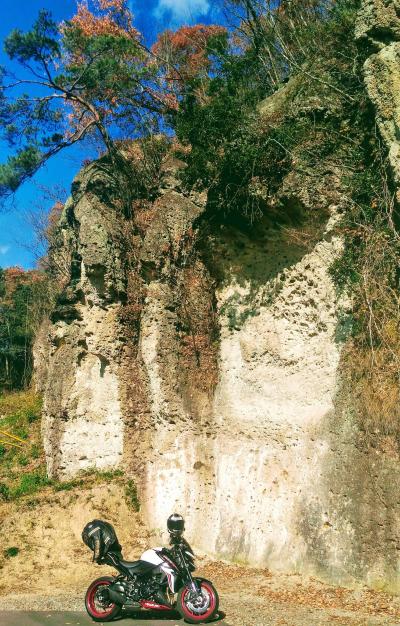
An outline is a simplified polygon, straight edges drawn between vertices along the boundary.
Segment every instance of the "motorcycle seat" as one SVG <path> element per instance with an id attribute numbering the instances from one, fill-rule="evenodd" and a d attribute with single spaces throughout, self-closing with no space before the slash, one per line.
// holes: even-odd
<path id="1" fill-rule="evenodd" d="M 131 562 L 129 561 L 125 561 L 119 558 L 119 564 L 121 565 L 131 573 L 138 574 L 143 574 L 149 571 L 155 567 L 154 565 L 145 561 L 140 560 Z"/>

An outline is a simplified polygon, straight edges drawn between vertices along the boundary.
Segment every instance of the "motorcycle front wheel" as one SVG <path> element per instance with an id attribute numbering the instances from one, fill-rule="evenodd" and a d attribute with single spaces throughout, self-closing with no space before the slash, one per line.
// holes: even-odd
<path id="1" fill-rule="evenodd" d="M 197 579 L 196 581 L 200 588 L 200 595 L 194 592 L 188 584 L 179 591 L 178 595 L 176 608 L 185 621 L 192 624 L 206 622 L 215 617 L 217 613 L 219 605 L 219 599 L 217 591 L 210 581 L 203 579 Z"/>
<path id="2" fill-rule="evenodd" d="M 85 597 L 85 603 L 86 609 L 91 618 L 96 622 L 107 622 L 112 620 L 119 615 L 121 611 L 121 607 L 118 605 L 109 601 L 106 596 L 108 594 L 103 594 L 104 590 L 113 583 L 113 578 L 106 576 L 104 576 L 92 582 L 87 591 Z"/>

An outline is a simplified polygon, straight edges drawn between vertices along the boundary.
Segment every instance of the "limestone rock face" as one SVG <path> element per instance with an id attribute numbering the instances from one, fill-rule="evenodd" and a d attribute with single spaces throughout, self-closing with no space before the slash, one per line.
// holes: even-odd
<path id="1" fill-rule="evenodd" d="M 376 49 L 380 49 L 395 39 L 400 41 L 400 26 L 399 22 L 400 12 L 400 4 L 398 0 L 362 0 L 356 27 L 356 37 L 361 40 L 365 39 L 369 45 Z"/>
<path id="2" fill-rule="evenodd" d="M 382 449 L 380 442 L 368 442 L 346 410 L 337 405 L 336 397 L 340 381 L 340 326 L 338 320 L 352 303 L 338 302 L 328 269 L 343 245 L 333 232 L 337 206 L 330 206 L 331 215 L 321 239 L 308 252 L 287 242 L 283 233 L 266 231 L 257 241 L 229 232 L 222 238 L 214 261 L 224 276 L 216 292 L 220 330 L 218 383 L 211 399 L 203 404 L 203 411 L 178 390 L 179 368 L 176 346 L 172 345 L 174 315 L 165 311 L 165 296 L 154 290 L 143 322 L 142 351 L 151 387 L 153 426 L 150 431 L 149 452 L 142 474 L 142 500 L 144 517 L 151 528 L 164 528 L 166 517 L 174 510 L 184 513 L 190 541 L 209 554 L 287 572 L 298 571 L 348 586 L 361 583 L 398 590 L 399 584 L 397 547 L 400 536 L 397 495 L 400 484 L 398 452 Z"/>
<path id="3" fill-rule="evenodd" d="M 121 345 L 119 336 L 118 315 L 125 289 L 122 254 L 118 244 L 118 221 L 112 208 L 104 205 L 98 197 L 107 181 L 99 166 L 92 165 L 81 172 L 74 182 L 72 195 L 66 205 L 60 226 L 65 244 L 71 252 L 71 272 L 70 281 L 60 298 L 52 317 L 52 324 L 42 331 L 36 345 L 36 364 L 44 350 L 47 354 L 47 375 L 45 379 L 43 432 L 49 472 L 58 476 L 70 476 L 81 470 L 92 468 L 104 469 L 117 467 L 122 459 L 123 443 L 123 423 L 119 397 L 118 367 Z"/>
<path id="4" fill-rule="evenodd" d="M 171 294 L 153 283 L 142 323 L 141 349 L 150 386 L 152 422 L 148 442 L 149 455 L 142 469 L 141 495 L 144 517 L 151 528 L 164 528 L 166 517 L 174 510 L 184 513 L 191 542 L 210 554 L 284 571 L 299 571 L 344 585 L 363 583 L 397 589 L 399 585 L 396 544 L 400 537 L 396 495 L 400 484 L 397 453 L 371 447 L 352 419 L 336 402 L 340 379 L 340 318 L 352 303 L 338 300 L 329 272 L 330 265 L 341 251 L 342 242 L 334 233 L 338 205 L 328 205 L 331 216 L 319 241 L 307 251 L 287 240 L 285 232 L 266 229 L 255 238 L 229 231 L 222 233 L 213 257 L 218 275 L 223 276 L 216 291 L 218 320 L 220 330 L 218 381 L 212 397 L 195 402 L 195 394 L 184 394 L 179 382 L 181 367 L 174 327 L 177 321 L 170 306 Z"/>
<path id="5" fill-rule="evenodd" d="M 361 44 L 368 52 L 364 67 L 365 81 L 369 96 L 376 110 L 376 119 L 380 132 L 388 150 L 392 174 L 398 188 L 400 184 L 400 145 L 399 141 L 400 125 L 400 3 L 396 0 L 364 0 L 359 14 L 356 31 L 356 36 Z M 399 190 L 396 201 L 400 201 Z"/>
<path id="6" fill-rule="evenodd" d="M 216 292 L 220 329 L 219 378 L 210 410 L 209 421 L 195 425 L 189 407 L 182 406 L 180 423 L 173 428 L 158 427 L 154 433 L 154 447 L 157 451 L 156 463 L 148 464 L 146 490 L 155 496 L 146 499 L 146 514 L 156 527 L 161 526 L 171 508 L 185 512 L 189 531 L 194 541 L 204 549 L 223 556 L 284 569 L 300 566 L 307 551 L 307 540 L 298 529 L 298 512 L 315 493 L 314 476 L 321 471 L 328 444 L 318 431 L 333 409 L 339 349 L 335 342 L 336 318 L 335 294 L 328 268 L 341 246 L 328 227 L 325 237 L 311 252 L 302 256 L 288 246 L 282 234 L 265 233 L 265 238 L 256 244 L 247 239 L 243 254 L 230 246 L 228 238 L 221 243 L 219 263 L 226 277 Z M 163 385 L 161 381 L 156 386 L 158 402 L 163 400 Z"/>

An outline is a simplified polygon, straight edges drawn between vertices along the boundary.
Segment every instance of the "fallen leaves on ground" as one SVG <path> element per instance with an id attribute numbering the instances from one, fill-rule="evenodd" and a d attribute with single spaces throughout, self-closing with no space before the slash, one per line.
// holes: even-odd
<path id="1" fill-rule="evenodd" d="M 342 587 L 335 587 L 312 578 L 305 578 L 298 575 L 272 574 L 268 569 L 259 569 L 219 562 L 207 562 L 201 568 L 202 575 L 214 581 L 220 590 L 227 592 L 234 591 L 239 580 L 242 591 L 248 585 L 249 589 L 259 600 L 280 605 L 300 606 L 315 609 L 333 610 L 380 617 L 385 616 L 400 619 L 400 599 L 389 594 L 364 588 L 355 590 Z M 338 624 L 346 624 L 346 616 L 336 616 L 331 618 L 337 620 Z M 360 626 L 366 622 L 360 620 Z"/>

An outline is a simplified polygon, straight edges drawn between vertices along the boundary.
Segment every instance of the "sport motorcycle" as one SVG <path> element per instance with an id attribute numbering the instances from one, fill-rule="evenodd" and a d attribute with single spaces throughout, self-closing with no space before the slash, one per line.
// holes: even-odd
<path id="1" fill-rule="evenodd" d="M 185 621 L 192 624 L 210 621 L 217 616 L 219 604 L 218 592 L 208 579 L 192 576 L 195 569 L 193 550 L 183 536 L 184 521 L 181 515 L 173 514 L 168 518 L 167 525 L 170 537 L 170 548 L 158 547 L 146 550 L 138 561 L 125 561 L 122 557 L 121 548 L 112 525 L 97 519 L 86 525 L 82 534 L 83 541 L 94 553 L 93 560 L 100 564 L 106 564 L 114 567 L 119 573 L 115 576 L 102 576 L 91 583 L 85 595 L 85 604 L 87 612 L 95 622 L 109 622 L 118 617 L 124 608 L 129 610 L 178 611 Z"/>

